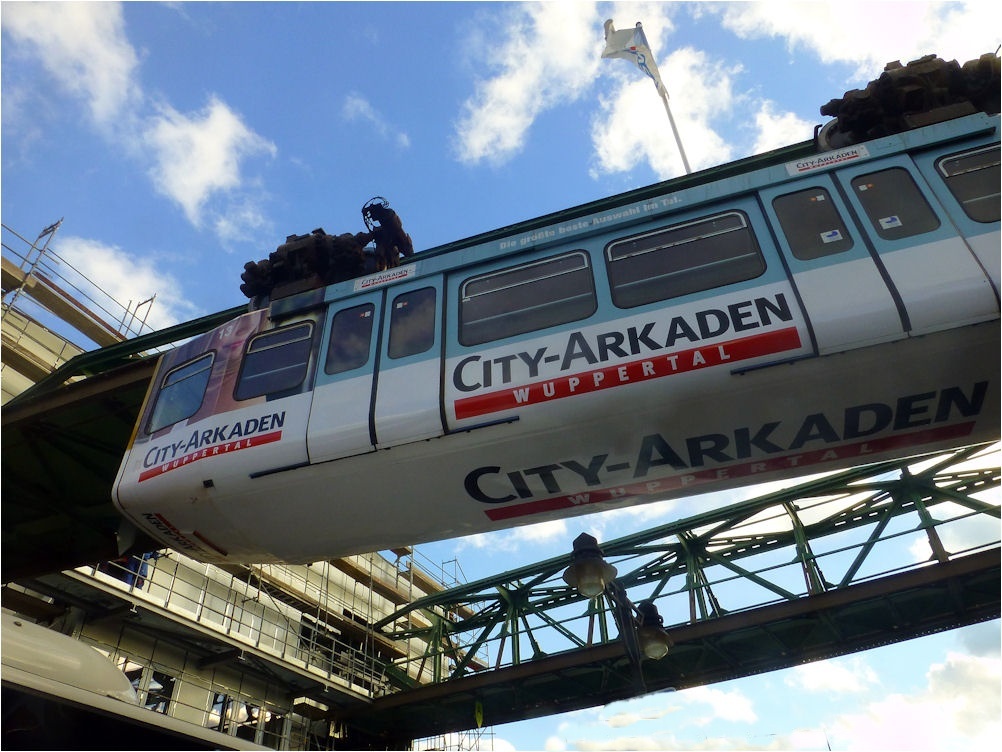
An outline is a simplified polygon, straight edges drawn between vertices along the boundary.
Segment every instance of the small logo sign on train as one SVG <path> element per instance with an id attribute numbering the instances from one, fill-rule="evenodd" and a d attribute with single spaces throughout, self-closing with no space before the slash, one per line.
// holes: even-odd
<path id="1" fill-rule="evenodd" d="M 354 285 L 354 291 L 360 291 L 385 285 L 390 283 L 399 281 L 410 278 L 416 274 L 416 264 L 408 264 L 410 265 L 390 269 L 355 280 Z"/>
<path id="2" fill-rule="evenodd" d="M 865 145 L 857 145 L 823 153 L 811 157 L 786 163 L 786 169 L 789 175 L 796 176 L 869 157 L 870 155 Z"/>

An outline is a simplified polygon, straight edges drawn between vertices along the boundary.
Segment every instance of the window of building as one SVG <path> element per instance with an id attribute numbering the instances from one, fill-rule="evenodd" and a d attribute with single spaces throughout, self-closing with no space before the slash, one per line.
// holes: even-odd
<path id="1" fill-rule="evenodd" d="M 467 346 L 474 345 L 546 328 L 588 317 L 597 309 L 594 284 L 587 253 L 578 251 L 557 257 L 509 268 L 472 278 L 462 284 L 460 294 L 460 343 Z"/>
<path id="2" fill-rule="evenodd" d="M 802 260 L 810 260 L 852 249 L 853 243 L 846 226 L 826 189 L 817 187 L 811 188 L 780 196 L 774 199 L 773 206 L 784 234 L 794 256 Z"/>
<path id="3" fill-rule="evenodd" d="M 169 371 L 164 378 L 156 398 L 147 429 L 150 434 L 190 417 L 197 412 L 202 403 L 208 383 L 215 354 L 210 352 Z"/>
<path id="4" fill-rule="evenodd" d="M 434 345 L 435 336 L 436 290 L 430 286 L 398 295 L 394 298 L 391 308 L 391 314 L 388 353 L 390 358 L 400 358 L 425 352 Z"/>
<path id="5" fill-rule="evenodd" d="M 224 733 L 228 733 L 234 723 L 241 724 L 247 720 L 248 716 L 246 704 L 223 692 L 215 692 L 206 723 L 206 727 Z"/>
<path id="6" fill-rule="evenodd" d="M 138 694 L 141 690 L 142 678 L 144 670 L 144 666 L 133 661 L 126 656 L 120 656 L 116 662 L 117 667 L 124 673 Z"/>
<path id="7" fill-rule="evenodd" d="M 285 736 L 285 716 L 273 710 L 264 709 L 264 726 L 262 735 L 261 744 L 272 749 L 280 749 L 283 740 Z"/>
<path id="8" fill-rule="evenodd" d="M 153 670 L 150 679 L 149 685 L 144 703 L 145 708 L 167 715 L 173 694 L 176 679 L 163 672 Z"/>
<path id="9" fill-rule="evenodd" d="M 125 656 L 121 656 L 117 659 L 116 664 L 129 680 L 136 691 L 140 704 L 147 709 L 163 714 L 168 714 L 169 706 L 173 695 L 176 679 L 166 673 L 136 662 Z"/>
<path id="10" fill-rule="evenodd" d="M 948 188 L 972 220 L 979 222 L 998 222 L 1000 218 L 1000 148 L 996 146 L 944 157 L 937 162 L 937 166 Z"/>
<path id="11" fill-rule="evenodd" d="M 896 240 L 932 231 L 940 226 L 940 222 L 911 176 L 905 169 L 896 167 L 856 177 L 851 181 L 852 187 L 878 236 L 887 240 Z"/>
<path id="12" fill-rule="evenodd" d="M 627 308 L 676 297 L 757 277 L 765 271 L 765 261 L 745 213 L 734 211 L 676 225 L 612 242 L 605 248 L 613 299 L 617 306 Z"/>
<path id="13" fill-rule="evenodd" d="M 248 345 L 234 395 L 238 401 L 264 395 L 287 391 L 299 387 L 307 376 L 312 345 L 313 322 L 303 322 L 292 326 L 271 331 L 254 337 Z"/>
<path id="14" fill-rule="evenodd" d="M 262 707 L 247 702 L 244 706 L 244 710 L 240 715 L 236 731 L 236 737 L 242 739 L 252 742 L 257 741 L 258 730 L 262 722 Z"/>
<path id="15" fill-rule="evenodd" d="M 342 310 L 335 314 L 332 324 L 330 343 L 326 357 L 325 370 L 327 374 L 336 374 L 357 368 L 365 364 L 369 358 L 374 316 L 374 305 L 370 303 Z"/>

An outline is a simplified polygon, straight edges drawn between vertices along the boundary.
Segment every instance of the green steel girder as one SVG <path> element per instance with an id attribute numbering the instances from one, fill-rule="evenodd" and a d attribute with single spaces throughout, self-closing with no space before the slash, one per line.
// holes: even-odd
<path id="1" fill-rule="evenodd" d="M 389 729 L 402 741 L 476 728 L 481 722 L 489 726 L 606 704 L 636 696 L 639 691 L 655 692 L 699 686 L 846 654 L 999 617 L 1002 587 L 998 546 L 940 562 L 858 582 L 844 588 L 670 627 L 674 646 L 663 660 L 642 662 L 643 690 L 638 690 L 635 667 L 627 659 L 624 643 L 616 638 L 539 658 L 383 695 L 369 703 L 336 707 L 333 718 L 352 734 L 345 748 L 360 749 L 365 738 L 369 748 L 390 748 L 384 738 Z"/>
<path id="2" fill-rule="evenodd" d="M 333 715 L 357 739 L 382 739 L 387 728 L 405 740 L 502 723 L 599 705 L 649 692 L 693 687 L 831 657 L 999 617 L 1002 570 L 1000 559 L 998 447 L 961 448 L 932 459 L 905 459 L 849 470 L 761 497 L 602 544 L 604 555 L 621 573 L 603 597 L 586 601 L 562 581 L 561 573 L 571 562 L 570 553 L 417 600 L 374 625 L 386 636 L 403 640 L 419 633 L 405 627 L 411 610 L 441 615 L 463 608 L 471 617 L 448 624 L 449 646 L 441 655 L 462 657 L 453 670 L 439 680 L 415 686 L 407 682 L 368 705 L 336 708 Z M 662 610 L 674 646 L 662 661 L 638 660 L 629 599 L 654 599 Z M 978 544 L 951 546 L 947 535 L 951 525 L 980 522 Z M 907 548 L 916 541 L 928 543 L 929 561 L 914 561 Z M 737 602 L 737 589 L 755 594 L 751 602 Z M 472 655 L 488 657 L 479 671 Z M 520 639 L 533 646 L 531 657 L 520 645 Z M 405 663 L 387 671 L 404 674 Z"/>
<path id="3" fill-rule="evenodd" d="M 868 565 L 890 574 L 926 564 L 902 560 L 903 541 L 919 534 L 928 543 L 934 562 L 946 563 L 973 552 L 998 549 L 999 500 L 978 498 L 1000 487 L 997 447 L 982 445 L 924 458 L 896 460 L 844 471 L 728 507 L 601 544 L 605 557 L 622 572 L 616 580 L 633 599 L 653 598 L 659 605 L 677 603 L 674 617 L 665 618 L 669 633 L 687 623 L 691 625 L 782 602 L 799 603 L 873 579 L 876 573 L 861 574 Z M 609 628 L 615 605 L 603 598 L 587 602 L 558 577 L 572 561 L 568 554 L 423 598 L 379 621 L 374 628 L 393 640 L 419 635 L 407 626 L 406 614 L 413 610 L 442 614 L 461 605 L 475 614 L 448 627 L 464 651 L 492 653 L 487 661 L 497 670 L 507 665 L 515 667 L 567 650 L 579 650 L 619 640 L 621 630 Z M 939 530 L 952 523 L 974 519 L 992 521 L 990 537 L 974 549 L 950 553 Z M 724 593 L 738 588 L 753 594 L 753 602 L 732 604 L 733 596 Z M 472 663 L 461 660 L 449 680 L 471 675 Z M 811 625 L 838 640 L 838 624 Z M 530 643 L 533 655 L 523 654 L 522 639 Z M 836 545 L 842 536 L 854 537 L 851 543 Z M 974 469 L 956 468 L 974 462 Z"/>

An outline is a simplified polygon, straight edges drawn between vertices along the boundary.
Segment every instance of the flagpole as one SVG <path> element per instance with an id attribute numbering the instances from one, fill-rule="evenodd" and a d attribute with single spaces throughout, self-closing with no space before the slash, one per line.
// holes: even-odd
<path id="1" fill-rule="evenodd" d="M 691 174 L 691 168 L 684 150 L 674 118 L 669 105 L 667 91 L 660 77 L 654 57 L 639 21 L 633 30 L 616 30 L 612 19 L 607 19 L 604 25 L 606 47 L 602 54 L 602 58 L 619 58 L 629 60 L 638 66 L 653 82 L 663 102 L 686 174 Z"/>
<path id="2" fill-rule="evenodd" d="M 655 83 L 669 119 L 673 134 L 680 153 L 686 174 L 691 174 L 691 169 L 678 132 L 669 104 L 667 92 L 664 90 L 663 86 L 659 86 Z"/>

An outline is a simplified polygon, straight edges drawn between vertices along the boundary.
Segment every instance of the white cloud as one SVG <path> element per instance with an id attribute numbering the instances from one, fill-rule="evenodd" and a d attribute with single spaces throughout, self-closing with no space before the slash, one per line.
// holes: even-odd
<path id="1" fill-rule="evenodd" d="M 627 62 L 601 59 L 603 19 L 592 4 L 520 4 L 500 31 L 475 37 L 475 48 L 483 52 L 491 75 L 479 82 L 476 92 L 465 104 L 457 129 L 457 155 L 462 162 L 501 164 L 521 152 L 533 122 L 548 109 L 566 104 L 582 97 L 600 76 L 615 82 L 610 94 L 600 95 L 600 112 L 591 125 L 596 154 L 592 175 L 626 171 L 647 162 L 659 177 L 667 178 L 685 171 L 663 104 L 650 80 Z M 637 18 L 641 19 L 669 91 L 685 91 L 687 97 L 669 100 L 683 146 L 694 170 L 734 158 L 733 147 L 709 126 L 709 119 L 734 105 L 733 79 L 741 67 L 714 61 L 701 51 L 681 47 L 665 58 L 660 53 L 664 40 L 673 28 L 670 15 L 681 11 L 685 4 L 639 3 L 617 4 L 613 10 L 623 28 Z"/>
<path id="2" fill-rule="evenodd" d="M 975 657 L 988 657 L 997 660 L 1002 656 L 1002 639 L 1000 639 L 1000 621 L 996 620 L 975 625 L 959 632 L 961 642 L 966 650 Z"/>
<path id="3" fill-rule="evenodd" d="M 181 294 L 181 285 L 157 263 L 155 255 L 140 259 L 124 250 L 95 240 L 71 236 L 61 236 L 54 247 L 55 252 L 73 268 L 60 267 L 61 275 L 93 299 L 100 310 L 96 311 L 105 320 L 116 323 L 123 312 L 118 306 L 136 311 L 136 304 L 155 296 L 153 303 L 140 309 L 138 315 L 140 321 L 144 320 L 149 329 L 160 329 L 191 319 L 199 313 Z M 132 331 L 139 329 L 137 322 Z"/>
<path id="4" fill-rule="evenodd" d="M 43 67 L 64 89 L 84 100 L 95 123 L 101 126 L 109 126 L 141 97 L 135 77 L 139 59 L 126 37 L 121 5 L 117 3 L 35 3 L 14 2 L 3 4 L 3 31 L 30 49 Z"/>
<path id="5" fill-rule="evenodd" d="M 987 651 L 992 657 L 948 653 L 944 660 L 929 666 L 926 685 L 914 694 L 877 694 L 878 698 L 860 706 L 860 710 L 846 713 L 833 710 L 827 720 L 821 715 L 823 727 L 784 729 L 782 719 L 759 719 L 749 698 L 737 691 L 724 691 L 711 686 L 693 688 L 671 694 L 671 702 L 683 712 L 672 716 L 672 732 L 655 731 L 651 733 L 607 738 L 597 731 L 588 734 L 582 727 L 560 725 L 567 749 L 588 750 L 656 749 L 663 750 L 885 750 L 994 749 L 1002 729 L 1002 668 L 997 641 L 999 628 L 997 620 L 985 626 L 984 634 L 997 640 Z M 815 672 L 796 669 L 793 677 L 786 676 L 786 685 L 813 692 L 826 691 L 842 694 L 866 689 L 872 696 L 880 681 L 859 655 L 844 660 L 820 662 Z M 616 704 L 616 711 L 604 724 L 620 730 L 657 712 L 658 694 Z M 715 720 L 754 724 L 745 737 L 735 734 L 721 735 Z M 856 683 L 845 673 L 859 669 L 863 675 Z M 798 702 L 818 704 L 815 697 L 803 697 Z M 702 705 L 709 705 L 709 714 L 700 713 Z M 764 728 L 765 723 L 779 724 L 772 728 Z M 694 734 L 687 726 L 699 728 Z"/>
<path id="6" fill-rule="evenodd" d="M 600 726 L 619 729 L 672 716 L 672 728 L 677 730 L 684 726 L 695 726 L 703 730 L 715 721 L 752 724 L 758 721 L 752 701 L 740 691 L 732 689 L 725 690 L 712 686 L 699 686 L 676 692 L 654 694 L 627 701 L 618 702 L 602 710 L 598 720 Z M 608 749 L 624 749 L 625 740 L 641 745 L 636 749 L 671 749 L 688 748 L 662 733 L 654 732 L 643 736 L 635 735 L 614 740 Z M 579 739 L 570 742 L 574 749 L 600 749 L 611 740 L 603 738 L 592 738 L 587 741 Z M 583 736 L 580 727 L 571 727 L 563 731 L 572 739 L 577 735 Z M 606 710 L 615 710 L 607 716 Z"/>
<path id="7" fill-rule="evenodd" d="M 18 51 L 38 61 L 59 88 L 84 101 L 97 130 L 115 150 L 124 150 L 132 159 L 147 166 L 156 190 L 176 203 L 196 228 L 210 227 L 225 244 L 267 224 L 254 183 L 244 176 L 242 168 L 252 156 L 277 153 L 275 145 L 255 133 L 234 111 L 217 97 L 212 97 L 200 113 L 182 114 L 167 104 L 159 105 L 155 115 L 148 115 L 151 105 L 139 82 L 139 57 L 128 39 L 121 3 L 26 3 L 4 3 L 2 31 L 18 45 Z M 49 96 L 16 88 L 10 93 L 5 79 L 4 99 L 16 103 L 19 123 L 25 120 L 29 105 L 25 97 L 45 103 Z M 28 121 L 19 128 L 21 138 L 36 138 L 37 126 Z M 204 221 L 207 210 L 213 215 L 208 223 Z"/>
<path id="8" fill-rule="evenodd" d="M 667 743 L 662 739 L 657 737 L 648 737 L 633 736 L 611 739 L 593 740 L 581 739 L 574 742 L 574 750 L 597 751 L 607 750 L 613 752 L 632 750 L 642 751 L 649 750 L 683 749 Z"/>
<path id="9" fill-rule="evenodd" d="M 529 543 L 567 539 L 567 524 L 565 520 L 561 519 L 515 528 L 511 531 L 513 537 L 516 541 Z"/>
<path id="10" fill-rule="evenodd" d="M 678 704 L 673 706 L 657 708 L 649 708 L 637 711 L 626 711 L 618 712 L 603 721 L 608 726 L 614 728 L 619 728 L 633 725 L 640 722 L 657 720 L 671 713 L 679 712 L 681 708 Z"/>
<path id="11" fill-rule="evenodd" d="M 857 693 L 867 691 L 871 686 L 880 683 L 877 675 L 859 655 L 845 659 L 816 661 L 808 664 L 797 666 L 785 677 L 785 683 L 789 686 L 805 691 L 819 693 Z"/>
<path id="12" fill-rule="evenodd" d="M 359 121 L 368 124 L 375 133 L 385 140 L 393 142 L 401 149 L 407 149 L 410 145 L 410 139 L 407 133 L 394 128 L 388 123 L 383 115 L 375 110 L 369 101 L 357 93 L 352 93 L 347 96 L 342 107 L 342 115 L 348 122 Z"/>
<path id="13" fill-rule="evenodd" d="M 679 702 L 689 706 L 689 713 L 697 713 L 699 705 L 709 705 L 709 715 L 691 718 L 697 725 L 702 725 L 718 719 L 735 722 L 755 723 L 758 719 L 751 700 L 738 690 L 723 690 L 708 686 L 700 686 L 678 692 L 675 696 Z"/>
<path id="14" fill-rule="evenodd" d="M 840 64 L 856 68 L 846 82 L 847 88 L 864 85 L 892 59 L 908 60 L 932 52 L 964 62 L 988 51 L 994 42 L 983 35 L 999 11 L 985 9 L 989 4 L 957 3 L 918 3 L 750 2 L 711 4 L 671 3 L 619 3 L 597 9 L 592 3 L 520 4 L 499 29 L 484 29 L 469 35 L 471 47 L 483 56 L 478 68 L 488 72 L 465 105 L 456 129 L 458 158 L 465 163 L 505 163 L 522 150 L 535 120 L 548 109 L 566 104 L 583 96 L 600 76 L 614 81 L 614 86 L 599 93 L 600 109 L 591 126 L 594 150 L 592 177 L 629 171 L 646 163 L 660 180 L 682 174 L 684 168 L 664 107 L 651 82 L 626 61 L 600 59 L 602 13 L 611 13 L 621 29 L 641 19 L 670 96 L 670 105 L 690 166 L 695 170 L 808 139 L 814 127 L 794 114 L 778 111 L 774 103 L 756 100 L 737 86 L 747 76 L 741 64 L 711 57 L 707 51 L 679 45 L 674 39 L 668 55 L 673 14 L 718 15 L 723 27 L 743 39 L 772 38 L 785 41 L 789 51 L 806 50 L 827 64 Z M 727 124 L 738 111 L 754 112 L 755 138 L 743 144 L 724 138 L 714 120 Z"/>
<path id="15" fill-rule="evenodd" d="M 758 154 L 807 140 L 813 132 L 814 123 L 802 119 L 791 113 L 777 113 L 773 102 L 767 101 L 762 103 L 754 117 L 755 131 L 758 135 L 757 139 L 752 149 L 752 153 Z"/>
<path id="16" fill-rule="evenodd" d="M 661 750 L 673 752 L 693 752 L 704 750 L 711 752 L 720 752 L 726 750 L 795 750 L 802 752 L 809 750 L 829 750 L 824 732 L 819 730 L 797 730 L 786 735 L 770 734 L 763 739 L 751 739 L 740 737 L 702 737 L 697 740 L 686 738 L 681 739 L 671 732 L 645 736 L 618 737 L 613 739 L 587 740 L 583 739 L 575 741 L 571 748 L 577 750 Z"/>
<path id="17" fill-rule="evenodd" d="M 652 82 L 630 66 L 624 64 L 613 74 L 620 82 L 612 94 L 601 99 L 601 109 L 593 124 L 592 133 L 596 162 L 593 174 L 628 171 L 646 162 L 661 180 L 684 173 L 684 168 L 665 107 Z M 713 129 L 711 121 L 716 116 L 729 114 L 737 97 L 734 90 L 734 81 L 742 67 L 713 60 L 704 52 L 688 47 L 680 48 L 663 58 L 654 46 L 655 57 L 659 59 L 659 68 L 669 96 L 669 106 L 691 169 L 696 170 L 731 160 L 736 157 L 734 146 Z M 685 96 L 672 96 L 672 92 L 684 92 Z M 654 39 L 648 34 L 650 44 L 655 45 Z"/>
<path id="18" fill-rule="evenodd" d="M 903 63 L 929 53 L 963 62 L 994 50 L 997 40 L 990 29 L 997 29 L 1000 18 L 997 6 L 988 3 L 852 1 L 840 2 L 770 2 L 730 3 L 706 6 L 713 12 L 719 12 L 723 26 L 742 38 L 775 37 L 785 39 L 790 49 L 807 48 L 825 63 L 844 63 L 856 66 L 855 77 L 868 81 L 890 61 L 899 60 Z"/>
<path id="19" fill-rule="evenodd" d="M 530 126 L 541 113 L 551 108 L 577 99 L 591 84 L 600 61 L 601 39 L 601 22 L 593 3 L 564 3 L 518 4 L 504 18 L 505 28 L 471 40 L 470 53 L 487 59 L 478 61 L 477 70 L 486 70 L 491 74 L 477 83 L 475 94 L 464 103 L 456 131 L 455 148 L 460 161 L 471 164 L 486 162 L 496 164 L 503 163 L 522 150 Z"/>
<path id="20" fill-rule="evenodd" d="M 565 520 L 560 519 L 515 527 L 510 529 L 472 535 L 456 539 L 449 543 L 455 547 L 456 552 L 471 548 L 481 551 L 488 551 L 493 554 L 523 552 L 526 545 L 538 552 L 540 545 L 567 540 L 566 549 L 569 554 L 571 547 L 571 539 L 567 531 L 567 524 Z"/>
<path id="21" fill-rule="evenodd" d="M 1002 731 L 1002 701 L 999 689 L 1002 678 L 1002 668 L 998 659 L 977 658 L 959 654 L 949 654 L 944 663 L 933 665 L 927 675 L 928 683 L 923 691 L 913 696 L 892 694 L 872 703 L 860 712 L 841 716 L 830 728 L 833 746 L 842 749 L 898 749 L 921 750 L 958 749 L 993 749 Z"/>
<path id="22" fill-rule="evenodd" d="M 222 207 L 219 213 L 214 217 L 213 226 L 217 236 L 226 245 L 249 239 L 256 239 L 267 234 L 271 223 L 264 213 L 259 199 L 248 192 L 244 196 L 236 198 Z"/>
<path id="23" fill-rule="evenodd" d="M 166 105 L 152 121 L 143 136 L 153 150 L 157 164 L 149 172 L 158 190 L 181 206 L 189 222 L 199 228 L 202 224 L 202 216 L 207 204 L 214 196 L 238 189 L 242 185 L 241 162 L 245 157 L 259 153 L 276 154 L 276 147 L 249 129 L 237 114 L 218 98 L 212 97 L 206 107 L 196 115 L 185 115 Z"/>

